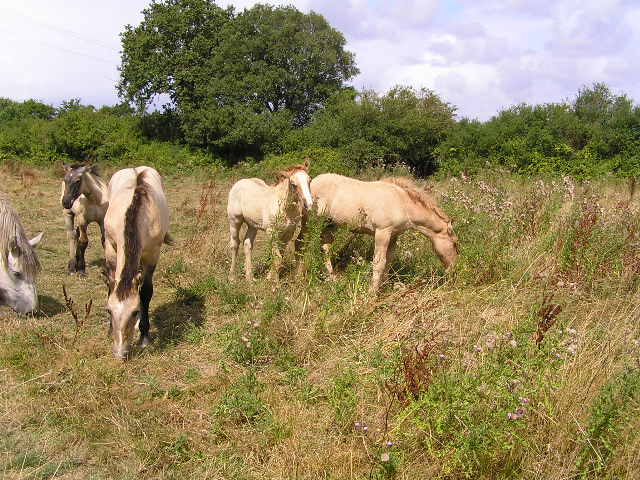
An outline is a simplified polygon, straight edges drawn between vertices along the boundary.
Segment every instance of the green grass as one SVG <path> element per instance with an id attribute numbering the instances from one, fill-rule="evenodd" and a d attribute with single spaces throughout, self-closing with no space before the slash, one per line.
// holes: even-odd
<path id="1" fill-rule="evenodd" d="M 626 208 L 626 183 L 607 179 L 580 186 L 549 178 L 526 179 L 502 174 L 429 181 L 434 197 L 453 219 L 461 250 L 460 262 L 451 273 L 445 273 L 424 236 L 408 233 L 400 238 L 388 281 L 377 298 L 370 297 L 372 239 L 339 229 L 332 251 L 337 281 L 327 281 L 320 246 L 321 218 L 312 217 L 302 253 L 306 274 L 298 279 L 290 250 L 279 283 L 266 280 L 270 240 L 259 232 L 254 253 L 256 283 L 228 282 L 228 230 L 225 211 L 227 190 L 241 172 L 231 169 L 210 178 L 165 176 L 176 246 L 164 246 L 156 275 L 151 310 L 152 345 L 125 363 L 111 358 L 104 306 L 106 292 L 100 276 L 101 253 L 96 226 L 91 226 L 87 278 L 66 276 L 67 246 L 59 208 L 59 178 L 40 170 L 33 185 L 23 185 L 18 172 L 4 171 L 5 191 L 20 214 L 27 232 L 46 231 L 39 253 L 43 268 L 38 285 L 43 313 L 36 317 L 20 317 L 4 308 L 0 311 L 0 432 L 0 478 L 227 478 L 231 479 L 596 478 L 636 478 L 640 448 L 638 396 L 638 303 L 640 208 L 633 202 Z M 60 291 L 63 281 L 79 312 L 91 298 L 93 309 L 77 333 Z M 561 306 L 539 345 L 534 335 L 544 321 L 544 306 Z M 367 179 L 383 172 L 366 172 Z"/>

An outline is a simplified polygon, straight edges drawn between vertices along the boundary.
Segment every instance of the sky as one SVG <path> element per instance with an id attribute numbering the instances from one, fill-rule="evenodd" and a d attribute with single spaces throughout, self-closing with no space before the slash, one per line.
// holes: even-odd
<path id="1" fill-rule="evenodd" d="M 372 89 L 382 94 L 397 84 L 433 90 L 445 101 L 457 106 L 457 116 L 486 120 L 503 109 L 522 102 L 533 104 L 573 99 L 579 89 L 603 81 L 617 94 L 625 94 L 640 102 L 640 0 L 284 0 L 262 1 L 275 5 L 292 5 L 304 12 L 314 11 L 321 14 L 346 37 L 346 49 L 354 52 L 361 73 L 350 82 L 356 89 Z M 54 105 L 72 98 L 97 106 L 112 105 L 118 102 L 115 85 L 119 77 L 120 33 L 126 24 L 137 25 L 142 19 L 141 12 L 151 0 L 0 0 L 0 96 L 17 100 L 32 98 Z M 231 4 L 239 11 L 258 3 L 250 0 L 218 0 L 218 4 L 225 7 Z"/>

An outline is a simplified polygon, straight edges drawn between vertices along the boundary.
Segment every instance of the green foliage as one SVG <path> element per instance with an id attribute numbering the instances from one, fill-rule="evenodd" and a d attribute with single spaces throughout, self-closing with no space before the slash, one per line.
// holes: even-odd
<path id="1" fill-rule="evenodd" d="M 233 384 L 228 387 L 224 393 L 220 402 L 213 411 L 213 416 L 227 419 L 235 423 L 242 423 L 255 424 L 270 414 L 269 409 L 265 406 L 260 398 L 260 393 L 264 391 L 265 385 L 258 380 L 254 370 L 250 369 Z"/>
<path id="2" fill-rule="evenodd" d="M 622 176 L 636 176 L 640 174 L 637 156 L 640 149 L 640 109 L 625 95 L 614 95 L 608 87 L 600 82 L 590 87 L 581 89 L 572 102 L 535 105 L 520 104 L 499 112 L 495 117 L 484 123 L 464 119 L 457 123 L 446 140 L 439 145 L 436 152 L 441 173 L 454 174 L 462 172 L 472 173 L 487 167 L 505 167 L 511 171 L 525 174 L 540 173 L 568 174 L 579 178 L 600 176 L 610 171 Z"/>
<path id="3" fill-rule="evenodd" d="M 142 110 L 156 95 L 167 94 L 176 108 L 181 112 L 183 133 L 190 144 L 207 147 L 236 157 L 258 154 L 285 130 L 307 123 L 315 110 L 332 94 L 342 88 L 344 82 L 358 73 L 352 53 L 344 50 L 345 38 L 330 26 L 322 16 L 313 12 L 305 15 L 293 7 L 276 7 L 260 4 L 236 14 L 233 7 L 223 9 L 210 0 L 167 0 L 153 3 L 143 11 L 144 19 L 137 27 L 127 26 L 121 36 L 123 47 L 121 73 L 118 89 L 121 96 Z"/>
<path id="4" fill-rule="evenodd" d="M 327 400 L 334 410 L 334 418 L 337 425 L 342 429 L 347 429 L 351 427 L 355 418 L 355 411 L 358 401 L 358 397 L 355 388 L 358 382 L 356 372 L 351 369 L 346 369 L 336 375 L 333 379 L 332 384 L 327 394 Z"/>
<path id="5" fill-rule="evenodd" d="M 640 401 L 640 371 L 634 368 L 624 371 L 611 379 L 604 387 L 596 398 L 592 406 L 589 426 L 586 431 L 586 442 L 579 456 L 577 464 L 579 478 L 586 479 L 601 475 L 606 471 L 610 460 L 615 450 L 621 431 L 629 421 L 628 413 L 637 408 Z"/>
<path id="6" fill-rule="evenodd" d="M 549 339 L 542 350 L 532 349 L 530 342 L 532 324 L 528 319 L 513 332 L 509 332 L 491 341 L 491 348 L 479 343 L 473 356 L 465 358 L 466 368 L 446 370 L 432 378 L 432 382 L 427 391 L 417 400 L 409 404 L 399 417 L 410 417 L 418 432 L 415 439 L 428 453 L 441 458 L 445 465 L 443 478 L 513 478 L 519 476 L 524 466 L 518 463 L 519 453 L 528 445 L 524 432 L 528 422 L 534 421 L 529 410 L 530 394 L 535 391 L 543 391 L 550 386 L 545 372 L 553 370 L 557 363 L 551 349 L 559 342 L 557 337 Z M 500 477 L 494 476 L 499 471 Z"/>
<path id="7" fill-rule="evenodd" d="M 444 139 L 447 132 L 453 125 L 454 107 L 441 100 L 434 92 L 424 89 L 417 91 L 409 87 L 395 87 L 383 96 L 371 91 L 365 91 L 358 94 L 353 90 L 346 90 L 333 96 L 323 109 L 317 112 L 312 124 L 305 129 L 293 131 L 283 142 L 284 151 L 299 150 L 309 145 L 336 149 L 360 170 L 376 164 L 388 165 L 397 162 L 404 162 L 420 175 L 432 173 L 435 168 L 434 148 Z"/>

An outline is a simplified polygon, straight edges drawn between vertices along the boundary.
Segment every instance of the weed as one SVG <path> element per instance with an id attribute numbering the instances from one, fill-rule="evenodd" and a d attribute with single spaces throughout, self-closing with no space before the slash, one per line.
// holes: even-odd
<path id="1" fill-rule="evenodd" d="M 269 410 L 265 406 L 260 398 L 260 393 L 264 391 L 265 385 L 258 381 L 255 370 L 249 369 L 244 375 L 226 389 L 219 404 L 214 409 L 212 414 L 214 418 L 226 419 L 235 423 L 242 423 L 255 424 L 270 414 Z"/>
<path id="2" fill-rule="evenodd" d="M 334 420 L 340 429 L 345 429 L 351 426 L 355 418 L 355 411 L 358 401 L 358 397 L 355 388 L 358 383 L 356 372 L 351 369 L 346 369 L 336 375 L 333 379 L 332 384 L 327 393 L 327 399 L 334 411 Z"/>
<path id="3" fill-rule="evenodd" d="M 640 372 L 636 369 L 627 369 L 610 380 L 604 387 L 594 401 L 591 410 L 591 417 L 585 434 L 584 445 L 577 461 L 577 465 L 579 478 L 587 479 L 599 476 L 605 472 L 615 451 L 619 434 L 625 425 L 630 421 L 628 414 L 632 409 L 636 409 L 640 401 Z"/>

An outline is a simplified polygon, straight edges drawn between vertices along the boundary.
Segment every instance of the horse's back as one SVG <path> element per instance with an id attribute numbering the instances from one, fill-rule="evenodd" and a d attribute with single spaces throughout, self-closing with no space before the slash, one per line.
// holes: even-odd
<path id="1" fill-rule="evenodd" d="M 242 220 L 261 229 L 264 222 L 265 210 L 273 201 L 272 187 L 269 187 L 263 180 L 255 178 L 250 178 L 237 181 L 229 191 L 227 208 L 227 212 L 230 219 L 236 221 Z"/>
<path id="2" fill-rule="evenodd" d="M 133 200 L 138 182 L 138 175 L 143 175 L 141 180 L 145 189 L 145 198 L 137 221 L 144 224 L 139 226 L 140 231 L 146 239 L 145 243 L 162 244 L 169 228 L 169 212 L 160 174 L 151 167 L 141 166 L 141 167 L 122 169 L 114 174 L 109 183 L 109 205 L 105 219 L 105 224 L 108 235 L 116 236 L 123 233 L 127 212 Z"/>
<path id="3" fill-rule="evenodd" d="M 318 212 L 328 216 L 334 221 L 341 224 L 347 224 L 373 231 L 377 228 L 384 228 L 403 225 L 406 221 L 404 201 L 406 196 L 399 187 L 384 182 L 376 181 L 369 182 L 329 173 L 320 175 L 314 178 L 311 183 L 311 192 L 317 202 Z"/>

